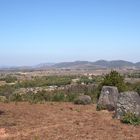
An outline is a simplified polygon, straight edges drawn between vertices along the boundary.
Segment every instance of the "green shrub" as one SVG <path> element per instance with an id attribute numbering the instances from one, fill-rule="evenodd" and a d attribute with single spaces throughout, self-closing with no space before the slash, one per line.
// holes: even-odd
<path id="1" fill-rule="evenodd" d="M 127 113 L 122 117 L 121 122 L 128 124 L 135 125 L 140 125 L 140 118 L 138 117 L 134 114 L 130 113 Z"/>
<path id="2" fill-rule="evenodd" d="M 52 101 L 60 102 L 61 101 L 65 101 L 65 94 L 63 93 L 57 93 L 52 96 Z"/>
<path id="3" fill-rule="evenodd" d="M 27 101 L 32 104 L 40 103 L 44 103 L 46 101 L 45 98 L 46 100 L 45 93 L 44 95 L 41 91 L 40 93 L 28 93 L 24 95 L 24 100 Z"/>
<path id="4" fill-rule="evenodd" d="M 134 73 L 129 74 L 131 73 L 127 74 L 128 79 L 129 78 L 140 78 L 140 73 L 138 72 Z"/>
<path id="5" fill-rule="evenodd" d="M 67 85 L 71 83 L 73 77 L 71 76 L 44 76 L 40 77 L 34 77 L 34 78 L 30 80 L 27 80 L 17 83 L 17 85 L 15 86 L 20 87 L 26 88 L 29 87 L 36 87 L 51 86 L 58 86 L 58 87 L 60 86 Z"/>
<path id="6" fill-rule="evenodd" d="M 15 83 L 13 82 L 17 81 L 17 77 L 15 76 L 9 75 L 7 75 L 5 76 L 1 78 L 0 77 L 0 81 L 5 81 L 7 83 Z"/>
<path id="7" fill-rule="evenodd" d="M 8 100 L 9 96 L 10 96 L 14 93 L 15 89 L 13 86 L 7 85 L 2 85 L 4 86 L 0 86 L 0 96 L 5 96 Z"/>
<path id="8" fill-rule="evenodd" d="M 135 82 L 137 83 L 127 83 L 127 88 L 128 86 L 129 91 L 136 91 L 140 96 L 140 82 Z"/>
<path id="9" fill-rule="evenodd" d="M 136 82 L 138 83 L 133 84 L 133 88 L 140 96 L 140 82 Z"/>
<path id="10" fill-rule="evenodd" d="M 95 86 L 90 90 L 89 90 L 83 94 L 90 96 L 93 102 L 93 103 L 97 103 L 98 97 L 100 93 L 100 91 L 98 87 L 99 86 Z"/>
<path id="11" fill-rule="evenodd" d="M 22 95 L 21 95 L 17 93 L 10 96 L 10 101 L 18 102 L 23 100 L 22 97 Z"/>
<path id="12" fill-rule="evenodd" d="M 104 79 L 101 84 L 101 86 L 116 86 L 118 88 L 119 92 L 122 92 L 126 90 L 127 88 L 127 87 L 124 81 L 124 77 L 120 75 L 117 71 L 111 71 L 111 73 L 107 74 L 104 78 Z"/>
<path id="13" fill-rule="evenodd" d="M 5 81 L 8 83 L 15 83 L 13 82 L 17 81 L 17 77 L 9 75 L 8 74 L 5 78 Z"/>
<path id="14" fill-rule="evenodd" d="M 78 94 L 72 93 L 70 93 L 66 95 L 66 101 L 68 102 L 72 102 L 77 98 Z"/>
<path id="15" fill-rule="evenodd" d="M 96 109 L 97 111 L 106 110 L 107 108 L 105 106 L 101 105 L 97 105 Z"/>
<path id="16" fill-rule="evenodd" d="M 78 82 L 76 83 L 81 84 L 82 83 L 86 84 L 90 84 L 95 83 L 95 79 L 93 78 L 90 79 L 90 78 L 86 76 L 82 76 Z"/>

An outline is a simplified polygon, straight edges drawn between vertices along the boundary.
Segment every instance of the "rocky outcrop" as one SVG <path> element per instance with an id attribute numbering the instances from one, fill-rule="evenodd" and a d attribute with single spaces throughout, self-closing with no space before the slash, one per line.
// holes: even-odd
<path id="1" fill-rule="evenodd" d="M 119 119 L 127 113 L 131 113 L 136 115 L 136 116 L 140 117 L 140 97 L 137 92 L 123 92 L 121 93 L 120 94 L 120 95 L 118 99 L 117 104 L 115 111 L 115 118 Z"/>
<path id="2" fill-rule="evenodd" d="M 92 102 L 91 97 L 87 95 L 82 95 L 78 97 L 77 97 L 74 102 L 74 104 L 78 104 L 85 105 L 93 103 Z"/>
<path id="3" fill-rule="evenodd" d="M 107 110 L 111 111 L 115 110 L 117 102 L 119 95 L 119 93 L 117 87 L 109 86 L 104 86 L 102 89 L 101 94 L 98 101 L 97 106 L 97 110 L 107 109 Z"/>

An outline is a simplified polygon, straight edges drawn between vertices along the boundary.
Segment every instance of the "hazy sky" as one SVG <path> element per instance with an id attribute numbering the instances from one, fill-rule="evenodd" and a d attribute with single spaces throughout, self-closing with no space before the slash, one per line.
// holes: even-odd
<path id="1" fill-rule="evenodd" d="M 132 61 L 140 61 L 140 0 L 0 0 L 0 65 L 32 65 L 44 62 L 57 62 L 64 61 L 85 60 L 94 61 L 100 59 L 112 60 L 116 59 L 120 59 Z"/>

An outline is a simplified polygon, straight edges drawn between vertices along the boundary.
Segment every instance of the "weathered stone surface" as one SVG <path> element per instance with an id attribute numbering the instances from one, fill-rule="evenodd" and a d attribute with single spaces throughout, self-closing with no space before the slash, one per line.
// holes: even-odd
<path id="1" fill-rule="evenodd" d="M 140 117 L 140 97 L 137 92 L 123 92 L 121 93 L 120 94 L 120 95 L 118 99 L 116 108 L 115 112 L 115 116 L 117 119 L 121 119 L 121 117 L 127 113 L 131 113 L 136 115 L 136 116 Z"/>
<path id="2" fill-rule="evenodd" d="M 91 97 L 87 95 L 82 95 L 78 97 L 77 97 L 74 102 L 76 104 L 80 104 L 85 105 L 93 103 L 92 102 Z"/>
<path id="3" fill-rule="evenodd" d="M 97 105 L 97 109 L 102 110 L 102 109 L 106 109 L 110 111 L 111 111 L 115 110 L 119 94 L 117 87 L 111 86 L 104 86 L 102 89 L 101 94 L 98 101 Z"/>

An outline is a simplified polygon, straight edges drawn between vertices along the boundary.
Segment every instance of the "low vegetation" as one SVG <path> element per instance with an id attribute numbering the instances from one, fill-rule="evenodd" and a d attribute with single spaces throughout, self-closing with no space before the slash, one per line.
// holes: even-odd
<path id="1" fill-rule="evenodd" d="M 27 101 L 32 104 L 35 103 L 43 103 L 53 101 L 58 102 L 62 101 L 60 102 L 70 101 L 70 99 L 71 101 L 70 96 L 67 96 L 63 93 L 55 93 L 51 94 L 47 92 L 43 92 L 39 91 L 41 92 L 34 94 L 36 93 L 29 93 L 21 95 L 19 94 L 13 94 L 10 99 L 10 101 L 18 102 L 21 101 Z"/>
<path id="2" fill-rule="evenodd" d="M 128 79 L 129 78 L 140 78 L 140 72 L 133 72 L 135 73 L 127 74 Z"/>
<path id="3" fill-rule="evenodd" d="M 106 75 L 105 75 L 104 79 L 101 84 L 101 86 L 105 86 L 103 85 L 108 86 L 114 86 L 118 88 L 119 92 L 122 92 L 127 90 L 127 87 L 125 82 L 124 81 L 124 76 L 120 75 L 117 71 L 111 71 L 111 73 L 110 73 Z"/>
<path id="4" fill-rule="evenodd" d="M 126 113 L 122 118 L 121 121 L 124 123 L 134 125 L 140 125 L 140 117 L 138 117 L 134 114 L 130 113 Z"/>
<path id="5" fill-rule="evenodd" d="M 7 76 L 2 76 L 0 79 L 0 81 L 5 81 L 7 83 L 13 83 L 17 81 L 17 77 L 15 76 L 9 75 L 5 75 Z"/>
<path id="6" fill-rule="evenodd" d="M 45 76 L 39 77 L 37 76 L 30 80 L 25 80 L 17 83 L 17 86 L 20 87 L 25 88 L 32 87 L 36 87 L 51 86 L 55 86 L 53 85 L 58 86 L 62 86 L 66 85 L 71 84 L 71 82 L 74 77 L 75 76 Z"/>
<path id="7" fill-rule="evenodd" d="M 1 99 L 0 101 L 4 101 L 6 98 L 6 102 L 11 101 L 18 102 L 23 101 L 27 101 L 31 103 L 36 103 L 40 102 L 41 103 L 49 101 L 56 101 L 73 102 L 78 95 L 89 95 L 94 103 L 96 103 L 100 95 L 100 93 L 102 86 L 106 85 L 107 86 L 114 86 L 118 87 L 120 93 L 121 92 L 127 90 L 132 90 L 137 91 L 140 95 L 140 82 L 132 83 L 126 83 L 124 80 L 124 76 L 120 75 L 119 73 L 115 71 L 110 71 L 112 72 L 104 76 L 36 76 L 26 80 L 18 80 L 17 76 L 11 75 L 1 75 L 1 76 L 0 80 L 4 80 L 7 84 L 3 85 L 0 86 L 0 93 Z M 36 89 L 37 87 L 41 88 L 37 91 Z M 15 84 L 10 84 L 8 83 L 15 82 Z M 22 89 L 25 89 L 25 92 L 22 92 Z"/>

